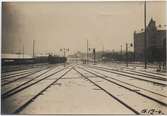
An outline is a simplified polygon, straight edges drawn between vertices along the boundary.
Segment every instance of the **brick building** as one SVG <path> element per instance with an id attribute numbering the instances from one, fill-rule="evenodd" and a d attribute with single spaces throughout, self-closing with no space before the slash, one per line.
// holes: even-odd
<path id="1" fill-rule="evenodd" d="M 156 23 L 153 19 L 151 19 L 146 29 L 147 29 L 147 51 L 148 61 L 152 62 L 157 61 L 162 61 L 166 60 L 166 29 L 163 27 L 166 27 L 166 25 L 162 27 L 160 24 L 157 28 Z M 134 35 L 134 48 L 135 56 L 135 60 L 141 61 L 144 60 L 144 31 L 143 28 L 140 32 L 136 32 L 135 30 Z"/>

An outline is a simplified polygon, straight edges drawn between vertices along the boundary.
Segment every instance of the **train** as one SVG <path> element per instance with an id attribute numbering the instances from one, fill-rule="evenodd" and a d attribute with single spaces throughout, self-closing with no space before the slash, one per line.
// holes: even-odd
<path id="1" fill-rule="evenodd" d="M 67 59 L 66 57 L 55 56 L 49 55 L 48 58 L 48 63 L 54 64 L 57 63 L 64 63 L 68 60 Z"/>
<path id="2" fill-rule="evenodd" d="M 28 64 L 43 63 L 55 64 L 58 63 L 64 63 L 68 60 L 67 59 L 66 57 L 57 56 L 49 55 L 47 56 L 43 56 L 32 58 L 13 58 L 15 57 L 9 58 L 1 58 L 1 64 L 4 65 L 13 65 Z"/>

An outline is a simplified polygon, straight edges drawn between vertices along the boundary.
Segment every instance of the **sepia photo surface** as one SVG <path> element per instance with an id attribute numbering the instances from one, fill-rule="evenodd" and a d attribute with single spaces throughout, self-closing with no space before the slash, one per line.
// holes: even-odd
<path id="1" fill-rule="evenodd" d="M 167 1 L 94 1 L 88 2 L 84 1 L 58 2 L 28 2 L 2 2 L 2 13 L 1 66 L 1 114 L 37 114 L 126 114 L 132 114 L 159 115 L 167 114 L 167 83 L 166 60 L 166 34 L 167 28 L 166 15 Z"/>

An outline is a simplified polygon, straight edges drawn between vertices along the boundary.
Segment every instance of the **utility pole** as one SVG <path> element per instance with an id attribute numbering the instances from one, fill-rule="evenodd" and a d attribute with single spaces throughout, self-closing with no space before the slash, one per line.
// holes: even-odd
<path id="1" fill-rule="evenodd" d="M 88 39 L 87 41 L 87 57 L 86 62 L 88 65 L 88 48 L 89 50 L 88 45 Z"/>
<path id="2" fill-rule="evenodd" d="M 102 53 L 104 56 L 104 44 L 102 47 Z"/>
<path id="3" fill-rule="evenodd" d="M 23 59 L 24 57 L 24 43 L 23 45 Z"/>
<path id="4" fill-rule="evenodd" d="M 128 44 L 126 42 L 126 65 L 128 68 Z"/>
<path id="5" fill-rule="evenodd" d="M 35 56 L 35 40 L 33 40 L 33 59 Z"/>
<path id="6" fill-rule="evenodd" d="M 144 35 L 144 55 L 145 67 L 143 68 L 147 69 L 147 35 L 146 22 L 146 0 L 144 2 L 144 26 L 145 30 Z"/>
<path id="7" fill-rule="evenodd" d="M 96 62 L 96 52 L 94 47 L 93 52 L 93 53 L 94 65 Z"/>
<path id="8" fill-rule="evenodd" d="M 104 51 L 104 44 L 102 47 L 102 61 L 103 63 Z"/>
<path id="9" fill-rule="evenodd" d="M 133 57 L 133 61 L 135 64 L 135 56 L 136 58 L 135 53 L 135 48 L 133 47 L 134 48 Z M 135 47 L 135 44 L 134 45 Z"/>
<path id="10" fill-rule="evenodd" d="M 64 48 L 59 50 L 62 51 L 64 56 L 64 58 L 68 59 L 66 57 L 66 52 L 69 52 L 69 47 L 68 49 Z M 64 60 L 64 68 L 66 66 L 66 62 Z"/>
<path id="11" fill-rule="evenodd" d="M 64 49 L 64 57 L 66 57 L 66 53 Z"/>
<path id="12" fill-rule="evenodd" d="M 163 56 L 162 54 L 163 60 L 163 69 L 166 69 L 166 39 L 163 39 L 163 54 L 162 52 Z"/>
<path id="13" fill-rule="evenodd" d="M 121 62 L 123 60 L 122 49 L 122 44 L 121 47 Z"/>

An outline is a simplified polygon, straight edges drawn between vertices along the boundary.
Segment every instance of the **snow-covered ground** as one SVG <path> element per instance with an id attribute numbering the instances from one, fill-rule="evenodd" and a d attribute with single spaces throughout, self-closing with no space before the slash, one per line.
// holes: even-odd
<path id="1" fill-rule="evenodd" d="M 2 81 L 2 85 L 5 82 L 14 80 L 23 76 L 25 77 L 19 80 L 6 85 L 2 86 L 2 90 L 1 95 L 13 89 L 15 92 L 20 89 L 23 89 L 18 92 L 6 98 L 2 98 L 2 113 L 11 114 L 17 109 L 24 105 L 26 106 L 20 110 L 19 114 L 136 114 L 132 109 L 141 114 L 167 114 L 167 86 L 165 86 L 166 82 L 166 77 L 163 72 L 162 76 L 158 72 L 157 74 L 151 73 L 147 69 L 147 73 L 141 69 L 131 67 L 127 68 L 121 64 L 111 64 L 84 65 L 68 65 L 65 67 L 62 65 L 57 66 L 48 68 L 44 68 L 40 71 L 26 77 L 26 70 L 10 72 L 3 74 L 1 78 L 11 77 Z M 59 78 L 61 79 L 57 81 L 29 103 L 27 102 L 50 84 L 56 80 Z M 96 69 L 97 66 L 101 67 L 106 70 Z M 21 75 L 12 77 L 12 75 L 16 75 L 21 73 Z M 108 72 L 111 70 L 116 73 Z M 161 84 L 153 83 L 155 82 L 159 82 Z M 38 69 L 34 68 L 34 72 Z M 124 104 L 120 103 L 121 100 Z M 125 75 L 120 75 L 119 73 L 123 74 Z M 159 78 L 162 79 L 164 80 L 159 80 Z M 43 78 L 47 78 L 43 80 Z M 31 81 L 27 83 L 27 81 Z M 31 84 L 31 86 L 27 86 Z M 129 107 L 133 109 L 127 108 Z M 116 98 L 112 97 L 115 96 Z"/>

